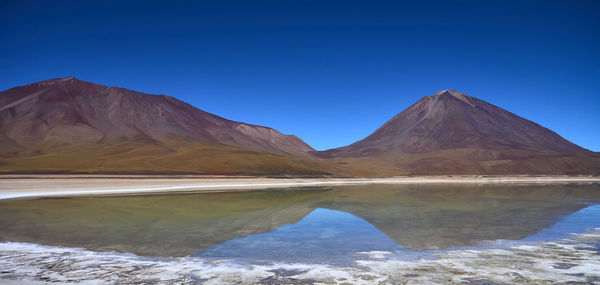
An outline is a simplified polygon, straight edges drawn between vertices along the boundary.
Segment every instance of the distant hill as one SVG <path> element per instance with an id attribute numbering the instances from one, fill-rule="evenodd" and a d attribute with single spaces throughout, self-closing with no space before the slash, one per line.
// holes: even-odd
<path id="1" fill-rule="evenodd" d="M 600 155 L 582 148 L 566 140 L 548 129 L 486 102 L 452 90 L 447 90 L 425 97 L 393 118 L 365 139 L 344 147 L 318 152 L 296 136 L 283 134 L 271 128 L 233 121 L 205 112 L 167 95 L 150 95 L 121 88 L 104 86 L 69 77 L 48 80 L 0 92 L 0 173 L 173 173 L 267 175 L 323 175 L 368 176 L 453 174 L 600 174 Z"/>
<path id="2" fill-rule="evenodd" d="M 453 90 L 446 90 L 423 98 L 387 122 L 373 133 L 364 139 L 347 146 L 315 153 L 318 157 L 346 159 L 346 163 L 361 164 L 387 173 L 397 171 L 408 174 L 600 174 L 600 156 L 596 153 L 584 149 L 570 142 L 548 129 L 489 103 Z"/>

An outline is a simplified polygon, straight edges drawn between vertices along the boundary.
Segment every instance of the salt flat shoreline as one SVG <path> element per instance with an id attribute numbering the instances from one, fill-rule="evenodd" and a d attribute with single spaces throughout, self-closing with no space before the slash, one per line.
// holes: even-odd
<path id="1" fill-rule="evenodd" d="M 122 175 L 0 175 L 0 200 L 22 198 L 46 197 L 132 195 L 153 194 L 222 192 L 282 188 L 350 185 L 383 184 L 467 183 L 472 184 L 506 183 L 600 183 L 600 177 L 584 176 L 431 176 L 409 177 L 363 178 L 278 178 L 235 176 L 204 176 L 182 175 L 178 176 Z"/>

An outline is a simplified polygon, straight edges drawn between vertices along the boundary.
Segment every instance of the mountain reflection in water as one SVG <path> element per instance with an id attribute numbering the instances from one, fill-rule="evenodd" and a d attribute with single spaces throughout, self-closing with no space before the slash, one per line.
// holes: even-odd
<path id="1" fill-rule="evenodd" d="M 600 201 L 600 184 L 559 185 L 519 185 L 509 184 L 487 185 L 436 185 L 381 185 L 279 189 L 238 193 L 217 193 L 174 195 L 72 198 L 49 198 L 29 200 L 0 200 L 0 240 L 29 242 L 38 244 L 85 248 L 98 251 L 113 250 L 147 256 L 230 256 L 270 260 L 274 254 L 295 258 L 312 257 L 316 259 L 354 253 L 360 251 L 407 249 L 419 250 L 478 245 L 481 241 L 498 239 L 517 240 L 527 238 L 555 225 L 560 219 Z M 593 223 L 598 220 L 582 219 L 582 223 Z"/>
<path id="2" fill-rule="evenodd" d="M 401 250 L 396 242 L 365 220 L 345 212 L 317 208 L 296 224 L 285 225 L 272 232 L 254 235 L 231 240 L 201 251 L 193 256 L 221 259 L 232 259 L 254 263 L 278 261 L 292 263 L 311 262 L 344 265 L 358 252 Z"/>

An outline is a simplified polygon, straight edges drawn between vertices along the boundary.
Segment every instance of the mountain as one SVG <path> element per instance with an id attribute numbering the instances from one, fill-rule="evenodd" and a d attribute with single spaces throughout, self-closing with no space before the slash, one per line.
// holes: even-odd
<path id="1" fill-rule="evenodd" d="M 302 159 L 312 148 L 296 136 L 283 134 L 271 128 L 233 121 L 205 112 L 172 97 L 164 95 L 150 95 L 121 88 L 104 86 L 68 77 L 44 81 L 0 92 L 0 170 L 9 172 L 30 171 L 87 172 L 170 172 L 268 174 L 286 173 L 301 174 L 325 173 L 320 170 L 315 170 Z"/>
<path id="2" fill-rule="evenodd" d="M 600 175 L 600 154 L 586 150 L 566 140 L 550 130 L 486 102 L 453 90 L 447 90 L 425 97 L 390 120 L 365 139 L 344 147 L 323 151 L 316 151 L 296 136 L 283 134 L 271 128 L 233 121 L 205 112 L 177 99 L 164 95 L 150 95 L 121 88 L 104 86 L 68 77 L 39 82 L 0 92 L 0 173 L 185 173 L 208 174 L 388 176 L 400 175 L 497 174 L 585 174 Z"/>
<path id="3" fill-rule="evenodd" d="M 568 141 L 550 130 L 489 103 L 453 90 L 444 90 L 433 95 L 425 97 L 394 117 L 366 138 L 347 146 L 315 153 L 319 157 L 338 159 L 342 163 L 350 165 L 364 165 L 364 169 L 377 169 L 378 173 L 395 174 L 600 174 L 600 156 Z"/>

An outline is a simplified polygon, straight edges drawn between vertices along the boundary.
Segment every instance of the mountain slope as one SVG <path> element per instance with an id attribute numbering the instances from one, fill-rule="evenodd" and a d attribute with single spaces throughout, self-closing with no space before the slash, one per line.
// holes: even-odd
<path id="1" fill-rule="evenodd" d="M 352 176 L 426 175 L 439 174 L 600 174 L 600 155 L 584 149 L 566 140 L 548 129 L 486 102 L 452 90 L 447 90 L 425 97 L 390 120 L 365 139 L 344 147 L 318 152 L 293 135 L 285 135 L 271 128 L 231 121 L 203 111 L 169 96 L 145 94 L 121 88 L 103 86 L 69 77 L 44 81 L 0 92 L 0 172 L 158 173 L 246 174 L 277 175 L 315 175 L 330 174 Z"/>
<path id="2" fill-rule="evenodd" d="M 549 174 L 600 173 L 600 165 L 597 154 L 584 149 L 566 140 L 555 133 L 539 125 L 479 99 L 451 90 L 445 90 L 434 95 L 425 97 L 387 122 L 373 133 L 364 139 L 347 146 L 316 153 L 319 157 L 330 158 L 354 159 L 343 163 L 358 162 L 371 168 L 406 174 Z"/>
<path id="3" fill-rule="evenodd" d="M 3 171 L 82 171 L 86 172 L 105 171 L 134 171 L 224 173 L 316 173 L 321 171 L 313 170 L 298 158 L 310 156 L 306 153 L 313 149 L 297 137 L 283 134 L 271 128 L 231 121 L 203 111 L 176 99 L 165 95 L 149 95 L 121 88 L 109 87 L 82 81 L 70 77 L 44 81 L 0 92 L 0 154 L 4 159 L 0 164 Z"/>

